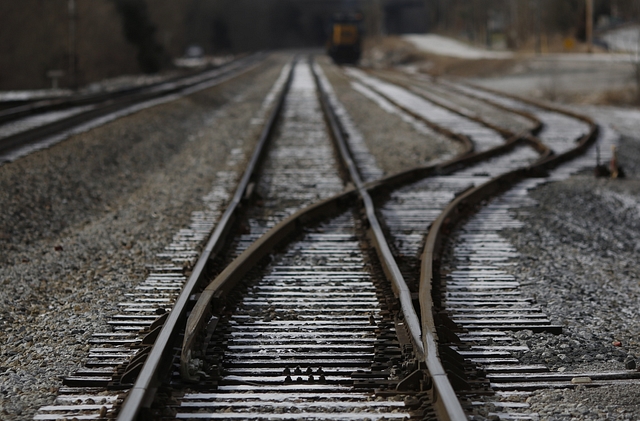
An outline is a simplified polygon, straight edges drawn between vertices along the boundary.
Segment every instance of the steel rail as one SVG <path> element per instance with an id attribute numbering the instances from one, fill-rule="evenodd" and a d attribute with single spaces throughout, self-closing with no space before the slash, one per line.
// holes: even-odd
<path id="1" fill-rule="evenodd" d="M 277 120 L 283 107 L 285 97 L 290 85 L 292 77 L 293 65 L 289 64 L 290 68 L 287 80 L 263 130 L 244 174 L 232 199 L 217 225 L 186 283 L 156 340 L 150 353 L 145 362 L 118 415 L 118 421 L 131 421 L 135 420 L 140 410 L 151 403 L 161 376 L 167 372 L 173 355 L 173 348 L 169 345 L 174 343 L 179 327 L 183 325 L 189 305 L 191 295 L 195 292 L 197 287 L 201 284 L 213 258 L 225 244 L 226 238 L 236 217 L 242 201 L 250 187 L 251 180 L 265 151 L 265 146 L 273 131 Z"/>
<path id="2" fill-rule="evenodd" d="M 499 104 L 495 104 L 488 101 L 484 101 L 496 107 L 522 116 L 532 121 L 535 125 L 531 129 L 516 133 L 486 121 L 480 117 L 449 106 L 429 96 L 425 95 L 425 91 L 419 88 L 410 85 L 406 83 L 397 81 L 397 77 L 380 75 L 383 79 L 409 90 L 420 96 L 427 101 L 465 118 L 472 120 L 500 134 L 505 140 L 507 144 L 511 144 L 520 140 L 524 140 L 541 154 L 548 156 L 552 155 L 552 151 L 534 135 L 543 128 L 543 123 L 537 118 L 531 114 L 523 111 L 509 109 Z M 433 127 L 438 127 L 440 132 L 446 134 L 447 129 L 442 128 L 438 125 L 413 112 L 394 100 L 384 93 L 376 90 L 377 93 L 399 108 Z M 466 141 L 467 139 L 473 142 L 468 136 L 460 134 L 455 139 Z M 472 155 L 477 153 L 472 150 L 467 153 Z M 378 74 L 370 70 L 368 74 Z M 484 159 L 488 156 L 485 155 L 479 155 Z"/>
<path id="3" fill-rule="evenodd" d="M 459 94 L 465 96 L 484 102 L 492 106 L 507 112 L 519 115 L 535 123 L 535 126 L 530 130 L 532 135 L 536 135 L 543 129 L 543 123 L 535 116 L 527 111 L 510 108 L 497 102 L 481 97 L 462 90 L 454 83 L 444 80 L 434 80 L 432 83 L 445 86 L 455 91 Z M 477 88 L 482 89 L 481 87 L 474 85 L 468 85 Z"/>
<path id="4" fill-rule="evenodd" d="M 441 419 L 453 419 L 449 408 L 459 405 L 458 399 L 448 379 L 446 372 L 438 358 L 437 335 L 431 291 L 434 279 L 433 271 L 434 265 L 434 258 L 442 241 L 445 224 L 449 226 L 459 219 L 463 214 L 462 210 L 475 207 L 479 202 L 504 190 L 518 181 L 526 177 L 537 176 L 549 168 L 567 160 L 579 153 L 584 152 L 597 136 L 598 129 L 594 122 L 588 118 L 571 113 L 563 113 L 587 122 L 590 126 L 589 134 L 579 137 L 579 146 L 568 152 L 555 156 L 551 150 L 532 134 L 526 135 L 522 134 L 518 137 L 524 136 L 543 156 L 533 165 L 526 169 L 516 170 L 495 178 L 484 184 L 471 189 L 452 201 L 431 226 L 421 260 L 420 288 L 419 295 L 424 345 L 424 349 L 433 350 L 433 352 L 427 352 L 426 361 L 428 369 L 438 396 L 434 405 L 436 411 Z M 436 104 L 456 113 L 456 110 L 426 98 Z M 513 141 L 508 131 L 500 130 L 501 134 Z M 547 106 L 543 107 L 552 111 L 564 112 L 554 107 Z M 532 130 L 539 131 L 542 125 L 538 123 Z M 479 121 L 486 126 L 491 127 L 483 121 Z M 468 116 L 458 112 L 459 115 Z M 386 100 L 392 100 L 386 96 Z"/>
<path id="5" fill-rule="evenodd" d="M 592 126 L 596 124 L 590 117 L 559 107 L 536 100 L 526 98 L 513 94 L 511 94 L 469 83 L 465 83 L 467 86 L 500 96 L 502 96 L 522 102 L 544 109 L 550 111 L 560 113 L 584 122 Z M 448 83 L 455 87 L 455 84 L 448 82 Z"/>
<path id="6" fill-rule="evenodd" d="M 317 70 L 314 65 L 314 75 L 319 86 L 321 103 L 333 135 L 341 154 L 341 159 L 351 176 L 355 187 L 350 187 L 346 191 L 300 210 L 275 226 L 249 247 L 209 284 L 196 303 L 187 322 L 181 357 L 181 375 L 187 380 L 195 380 L 190 370 L 191 351 L 197 336 L 211 313 L 211 308 L 217 305 L 216 300 L 224 297 L 253 266 L 297 232 L 306 224 L 319 218 L 334 214 L 352 205 L 359 196 L 364 203 L 370 226 L 370 234 L 381 260 L 386 274 L 392 282 L 394 289 L 401 302 L 401 306 L 407 323 L 411 325 L 410 331 L 418 354 L 423 360 L 432 374 L 439 398 L 436 403 L 441 419 L 462 420 L 466 417 L 446 377 L 446 373 L 437 357 L 437 347 L 435 329 L 423 336 L 421 332 L 421 325 L 414 308 L 409 291 L 385 240 L 384 235 L 377 220 L 370 195 L 392 187 L 414 182 L 427 176 L 451 172 L 496 154 L 504 153 L 526 138 L 519 138 L 481 153 L 467 154 L 442 164 L 419 167 L 390 176 L 366 184 L 362 183 L 359 173 L 350 153 L 337 117 L 334 113 L 325 90 L 319 80 Z"/>
<path id="7" fill-rule="evenodd" d="M 585 135 L 580 136 L 575 140 L 578 146 L 572 150 L 566 152 L 556 157 L 552 156 L 548 157 L 544 162 L 548 163 L 548 168 L 556 167 L 560 163 L 573 158 L 578 154 L 583 153 L 590 144 L 596 140 L 599 131 L 599 127 L 595 121 L 589 117 L 572 111 L 538 101 L 511 94 L 503 93 L 499 91 L 471 84 L 467 85 L 478 90 L 483 90 L 490 93 L 523 102 L 548 111 L 559 113 L 584 122 L 589 125 L 589 133 Z M 585 139 L 591 140 L 585 144 Z"/>
<path id="8" fill-rule="evenodd" d="M 213 298 L 221 296 L 236 284 L 240 277 L 284 239 L 291 235 L 303 220 L 312 220 L 314 216 L 327 215 L 329 209 L 343 208 L 356 191 L 364 203 L 372 237 L 385 271 L 391 280 L 395 291 L 400 301 L 405 320 L 409 328 L 419 356 L 423 358 L 425 354 L 422 345 L 420 334 L 420 323 L 412 303 L 411 294 L 392 255 L 376 216 L 372 200 L 366 190 L 344 139 L 340 126 L 327 98 L 326 91 L 318 77 L 318 69 L 313 65 L 313 73 L 320 92 L 321 104 L 327 118 L 343 164 L 347 169 L 355 187 L 317 204 L 303 209 L 280 223 L 248 248 L 211 283 L 205 288 L 188 319 L 181 357 L 181 376 L 187 380 L 194 380 L 189 370 L 191 350 L 198 332 L 205 322 Z"/>
<path id="9" fill-rule="evenodd" d="M 418 354 L 422 357 L 424 353 L 420 336 L 420 325 L 411 298 L 411 294 L 392 255 L 376 217 L 372 201 L 365 188 L 343 136 L 336 117 L 327 98 L 326 91 L 319 80 L 317 67 L 312 66 L 313 74 L 320 93 L 320 101 L 334 138 L 342 163 L 346 168 L 355 187 L 348 188 L 347 191 L 299 211 L 278 224 L 242 253 L 212 282 L 205 288 L 188 319 L 181 354 L 181 376 L 186 380 L 197 380 L 190 372 L 191 353 L 198 334 L 210 313 L 211 304 L 215 297 L 221 297 L 229 291 L 248 270 L 284 240 L 293 234 L 303 221 L 310 221 L 319 216 L 327 216 L 331 210 L 343 209 L 354 200 L 356 191 L 364 202 L 373 240 L 382 262 L 384 270 L 392 281 L 394 289 L 400 300 L 405 319 L 413 338 Z"/>
<path id="10" fill-rule="evenodd" d="M 466 118 L 474 121 L 484 126 L 501 134 L 501 136 L 507 140 L 512 137 L 514 133 L 504 128 L 491 123 L 474 114 L 463 111 L 459 108 L 452 107 L 441 101 L 434 98 L 438 94 L 431 94 L 424 89 L 413 85 L 401 79 L 406 76 L 402 74 L 394 74 L 394 73 L 371 70 L 367 70 L 367 73 L 374 75 L 399 86 L 420 96 L 424 99 L 440 107 Z M 533 129 L 526 130 L 527 133 L 534 133 L 538 131 L 542 128 L 542 122 L 534 116 L 523 112 L 518 114 L 530 120 L 535 125 Z M 509 111 L 502 107 L 498 107 L 505 111 Z M 378 90 L 377 92 L 382 95 Z M 523 133 L 518 135 L 523 135 Z"/>
<path id="11" fill-rule="evenodd" d="M 37 142 L 42 139 L 70 130 L 82 124 L 116 113 L 140 103 L 174 95 L 188 95 L 203 89 L 215 86 L 254 68 L 265 56 L 261 54 L 257 54 L 234 61 L 225 66 L 200 74 L 177 80 L 166 81 L 161 84 L 152 86 L 142 91 L 114 99 L 111 98 L 101 103 L 90 105 L 88 109 L 80 113 L 5 137 L 0 139 L 0 154 L 7 154 L 14 150 Z"/>
<path id="12" fill-rule="evenodd" d="M 28 103 L 16 106 L 0 110 L 0 124 L 2 124 L 28 116 L 72 107 L 97 103 L 116 99 L 121 97 L 155 89 L 163 85 L 179 83 L 195 78 L 209 78 L 219 70 L 234 64 L 245 57 L 245 55 L 241 55 L 233 60 L 216 67 L 209 66 L 203 69 L 189 71 L 184 74 L 171 77 L 160 81 L 138 86 L 129 86 L 105 92 L 80 94 L 75 93 L 68 96 L 46 99 L 17 101 Z"/>
<path id="13" fill-rule="evenodd" d="M 394 292 L 400 303 L 404 318 L 419 358 L 424 358 L 425 350 L 422 345 L 420 323 L 412 301 L 411 293 L 385 239 L 382 229 L 375 213 L 373 202 L 365 187 L 344 136 L 342 128 L 328 97 L 326 86 L 327 81 L 323 81 L 320 67 L 316 62 L 312 68 L 320 94 L 320 98 L 322 106 L 342 161 L 364 204 L 365 212 L 369 225 L 369 234 L 386 275 L 391 280 Z"/>
<path id="14" fill-rule="evenodd" d="M 409 332 L 418 354 L 418 358 L 424 362 L 434 386 L 434 408 L 440 420 L 463 421 L 468 419 L 456 395 L 438 356 L 438 350 L 434 323 L 425 323 L 424 312 L 422 310 L 422 320 L 419 319 L 414 306 L 409 289 L 388 246 L 383 232 L 377 220 L 372 200 L 361 182 L 357 186 L 365 205 L 367 217 L 370 224 L 370 233 L 386 275 L 391 280 L 402 309 Z M 330 123 L 337 141 L 344 149 L 348 148 L 336 117 L 329 108 Z M 464 142 L 470 142 L 468 137 L 450 132 L 451 136 Z M 352 177 L 359 181 L 359 176 L 355 170 L 355 166 L 351 160 L 350 168 L 353 167 L 355 173 Z M 428 319 L 433 320 L 431 313 Z M 328 101 L 325 97 L 323 103 Z"/>
<path id="15" fill-rule="evenodd" d="M 516 113 L 528 119 L 534 123 L 533 127 L 519 133 L 515 133 L 507 129 L 500 127 L 485 120 L 478 116 L 467 113 L 449 106 L 435 99 L 425 95 L 426 93 L 424 90 L 417 87 L 409 87 L 413 92 L 421 96 L 426 100 L 468 119 L 472 120 L 484 126 L 501 134 L 508 144 L 518 139 L 523 139 L 543 156 L 552 156 L 554 152 L 535 135 L 540 132 L 544 126 L 541 120 L 529 113 L 523 111 Z M 508 112 L 513 112 L 513 110 L 496 103 L 492 103 L 488 101 L 483 101 L 491 105 Z"/>
<path id="16" fill-rule="evenodd" d="M 598 136 L 599 128 L 592 120 L 587 117 L 581 116 L 581 120 L 588 122 L 590 126 L 589 133 L 580 137 L 575 148 L 562 154 L 553 156 L 544 156 L 535 163 L 526 168 L 521 168 L 499 176 L 483 184 L 470 189 L 459 196 L 451 202 L 431 225 L 421 257 L 421 268 L 419 286 L 419 300 L 423 325 L 429 325 L 425 330 L 429 333 L 424 336 L 425 347 L 437 339 L 437 331 L 434 316 L 432 289 L 434 282 L 439 280 L 439 275 L 433 271 L 437 268 L 445 235 L 460 219 L 467 215 L 480 205 L 480 203 L 509 189 L 519 181 L 529 177 L 536 177 L 554 167 L 585 152 Z"/>
<path id="17" fill-rule="evenodd" d="M 463 150 L 459 155 L 471 154 L 475 152 L 475 147 L 474 143 L 470 137 L 464 134 L 454 132 L 427 119 L 421 115 L 404 106 L 387 95 L 379 91 L 375 92 L 383 97 L 392 104 L 419 121 L 421 121 L 433 130 L 462 144 L 463 146 Z"/>

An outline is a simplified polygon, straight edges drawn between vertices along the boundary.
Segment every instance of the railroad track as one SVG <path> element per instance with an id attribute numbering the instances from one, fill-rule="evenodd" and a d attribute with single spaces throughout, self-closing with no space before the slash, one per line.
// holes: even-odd
<path id="1" fill-rule="evenodd" d="M 41 409 L 35 419 L 90 418 L 244 419 L 464 419 L 473 412 L 488 415 L 497 406 L 511 408 L 492 397 L 500 381 L 543 371 L 541 366 L 524 366 L 508 353 L 519 350 L 510 344 L 509 331 L 521 329 L 559 330 L 531 302 L 519 294 L 516 283 L 500 267 L 518 256 L 500 238 L 498 231 L 514 224 L 507 209 L 525 204 L 523 191 L 543 181 L 549 170 L 585 151 L 597 136 L 597 126 L 585 118 L 499 96 L 471 87 L 447 86 L 460 94 L 518 115 L 526 129 L 517 133 L 497 125 L 441 96 L 443 87 L 411 89 L 413 81 L 391 83 L 378 75 L 351 70 L 349 75 L 404 113 L 465 146 L 463 155 L 444 163 L 420 167 L 384 178 L 318 66 L 301 60 L 285 69 L 271 93 L 280 94 L 234 197 L 224 197 L 219 208 L 194 221 L 193 230 L 170 246 L 167 255 L 174 263 L 189 262 L 187 273 L 177 264 L 156 267 L 129 303 L 123 303 L 128 313 L 114 317 L 114 332 L 97 335 L 87 369 L 68 378 L 55 405 Z M 201 243 L 209 238 L 199 259 L 185 242 Z M 447 236 L 462 221 L 462 231 L 450 241 Z M 506 192 L 485 208 L 480 203 Z"/>
<path id="2" fill-rule="evenodd" d="M 0 111 L 0 163 L 12 161 L 32 152 L 51 146 L 70 136 L 93 128 L 115 119 L 141 110 L 146 108 L 164 103 L 216 85 L 239 75 L 254 67 L 265 57 L 261 53 L 240 58 L 215 69 L 168 80 L 147 86 L 121 90 L 108 93 L 77 98 L 43 101 L 6 110 Z"/>
<path id="3" fill-rule="evenodd" d="M 320 419 L 351 419 L 355 410 L 361 417 L 406 419 L 410 409 L 418 409 L 422 401 L 416 400 L 408 409 L 402 395 L 390 390 L 391 398 L 373 402 L 373 389 L 393 386 L 401 379 L 392 373 L 400 370 L 405 359 L 395 334 L 395 313 L 387 307 L 389 285 L 385 296 L 381 278 L 373 273 L 362 231 L 350 209 L 344 208 L 328 212 L 320 210 L 325 218 L 338 214 L 317 228 L 305 227 L 300 240 L 286 246 L 282 253 L 271 257 L 272 263 L 259 272 L 252 281 L 243 279 L 248 290 L 237 302 L 224 305 L 236 310 L 225 316 L 223 308 L 214 309 L 215 336 L 201 343 L 194 336 L 199 321 L 207 322 L 211 298 L 225 288 L 224 284 L 242 276 L 222 273 L 212 284 L 220 287 L 205 289 L 187 322 L 188 329 L 182 350 L 182 378 L 203 380 L 213 387 L 214 395 L 197 386 L 174 384 L 171 398 L 180 402 L 173 409 L 177 418 L 194 417 L 227 418 L 229 406 L 237 412 L 234 417 L 259 418 L 270 417 Z M 229 267 L 241 272 L 246 272 L 244 256 L 256 255 L 247 247 L 268 229 L 284 220 L 273 232 L 287 225 L 286 216 L 304 206 L 344 190 L 328 131 L 321 112 L 314 79 L 310 66 L 303 62 L 296 65 L 278 133 L 273 139 L 256 188 L 261 203 L 259 207 L 248 210 L 246 218 L 249 231 L 235 239 L 236 259 Z M 358 173 L 351 173 L 353 183 L 361 185 Z"/>
<path id="4" fill-rule="evenodd" d="M 545 166 L 551 172 L 547 176 L 523 180 L 482 208 L 479 212 L 463 222 L 452 236 L 447 236 L 447 246 L 443 248 L 441 257 L 444 262 L 435 276 L 435 293 L 433 298 L 449 326 L 454 325 L 457 334 L 449 345 L 457 354 L 471 363 L 472 370 L 480 370 L 481 376 L 471 380 L 486 377 L 485 387 L 493 392 L 487 394 L 463 379 L 459 387 L 470 392 L 475 406 L 483 415 L 498 416 L 502 419 L 539 419 L 538 415 L 527 410 L 526 398 L 535 390 L 576 387 L 580 385 L 591 387 L 618 384 L 637 384 L 640 377 L 636 371 L 551 372 L 544 364 L 524 363 L 518 358 L 530 349 L 512 336 L 514 332 L 526 330 L 536 332 L 561 333 L 562 326 L 552 324 L 548 316 L 528 298 L 523 296 L 512 272 L 517 271 L 518 257 L 514 249 L 499 233 L 506 229 L 521 228 L 522 224 L 511 216 L 512 210 L 533 204 L 526 194 L 528 190 L 551 180 L 561 180 L 595 163 L 598 152 L 593 147 L 580 158 L 554 170 L 554 160 L 562 161 L 574 154 L 577 145 L 584 145 L 595 131 L 595 125 L 585 117 L 530 101 L 526 101 L 473 87 L 447 84 L 447 93 L 451 96 L 451 89 L 486 101 L 495 106 L 528 113 L 543 123 L 539 135 L 545 145 L 551 145 L 555 155 L 547 158 Z M 455 218 L 456 206 L 451 206 L 438 219 Z M 601 149 L 608 150 L 612 137 L 603 135 Z M 443 92 L 443 88 L 430 83 L 431 92 Z M 458 205 L 469 206 L 463 198 Z M 473 195 L 472 191 L 467 194 L 467 198 Z"/>

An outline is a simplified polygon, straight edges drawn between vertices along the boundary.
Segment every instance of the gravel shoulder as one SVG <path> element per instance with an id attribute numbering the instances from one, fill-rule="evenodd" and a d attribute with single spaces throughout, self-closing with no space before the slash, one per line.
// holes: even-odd
<path id="1" fill-rule="evenodd" d="M 521 257 L 513 272 L 527 294 L 535 299 L 554 322 L 564 326 L 562 335 L 538 334 L 524 331 L 514 335 L 532 351 L 519 356 L 524 363 L 544 363 L 553 371 L 564 371 L 581 373 L 625 370 L 630 362 L 640 366 L 640 347 L 640 273 L 637 256 L 640 239 L 640 227 L 638 220 L 640 205 L 640 183 L 637 168 L 632 172 L 629 165 L 629 178 L 622 180 L 595 179 L 589 174 L 577 175 L 565 181 L 544 185 L 530 193 L 539 206 L 517 211 L 518 218 L 526 223 L 527 229 L 504 233 L 516 247 Z M 581 387 L 571 391 L 538 391 L 528 399 L 532 410 L 540 413 L 542 419 L 556 420 L 573 419 L 640 419 L 640 386 L 621 385 L 593 389 Z M 637 156 L 640 151 L 640 141 L 627 139 L 621 146 L 621 156 Z"/>
<path id="2" fill-rule="evenodd" d="M 378 164 L 386 174 L 390 174 L 413 167 L 426 164 L 428 162 L 459 153 L 461 149 L 459 144 L 436 133 L 426 134 L 419 133 L 413 126 L 396 115 L 386 112 L 374 102 L 353 88 L 349 77 L 337 66 L 331 63 L 326 59 L 321 58 L 317 60 L 321 65 L 337 96 L 362 134 L 371 154 L 375 157 Z"/>
<path id="3" fill-rule="evenodd" d="M 618 134 L 618 160 L 627 175 L 624 179 L 595 179 L 592 171 L 596 163 L 566 180 L 543 184 L 528 193 L 537 205 L 513 210 L 514 216 L 525 224 L 523 228 L 500 231 L 519 252 L 516 266 L 504 266 L 521 284 L 521 290 L 535 301 L 554 323 L 564 326 L 561 335 L 524 331 L 514 332 L 515 345 L 527 345 L 531 351 L 513 353 L 524 364 L 545 364 L 551 371 L 580 373 L 635 370 L 640 364 L 640 268 L 637 257 L 640 246 L 640 157 L 640 111 L 632 108 L 559 104 L 563 107 L 590 116 L 602 126 L 613 128 Z M 526 401 L 532 406 L 522 411 L 538 413 L 541 420 L 640 419 L 640 387 L 636 384 L 590 388 L 581 385 L 572 390 L 541 390 L 534 392 Z"/>
<path id="4" fill-rule="evenodd" d="M 527 229 L 506 234 L 523 257 L 513 274 L 522 282 L 524 290 L 546 309 L 553 321 L 566 327 L 562 335 L 535 335 L 525 341 L 538 349 L 537 339 L 546 345 L 538 355 L 524 356 L 528 358 L 540 358 L 553 370 L 561 369 L 581 371 L 596 370 L 623 370 L 625 358 L 640 355 L 640 313 L 637 304 L 640 300 L 640 276 L 636 258 L 640 244 L 640 223 L 638 219 L 638 206 L 640 202 L 640 180 L 597 180 L 589 175 L 579 175 L 566 181 L 545 185 L 530 194 L 538 203 L 537 207 L 517 211 L 519 219 L 526 222 Z M 620 341 L 623 346 L 615 346 L 613 341 Z"/>
<path id="5" fill-rule="evenodd" d="M 261 127 L 251 123 L 288 57 L 274 54 L 257 68 L 224 84 L 179 100 L 143 111 L 74 137 L 53 147 L 0 167 L 0 200 L 3 210 L 0 216 L 0 282 L 3 288 L 0 294 L 0 418 L 30 419 L 39 406 L 51 402 L 61 384 L 60 378 L 79 368 L 87 355 L 87 339 L 94 332 L 108 330 L 105 319 L 117 310 L 117 300 L 144 278 L 146 265 L 157 261 L 155 255 L 171 242 L 173 234 L 189 223 L 191 212 L 202 208 L 202 197 L 212 189 L 217 171 L 227 168 L 227 159 L 234 148 L 242 147 L 249 156 Z"/>
<path id="6" fill-rule="evenodd" d="M 510 269 L 527 295 L 533 297 L 553 322 L 564 326 L 563 333 L 558 335 L 522 331 L 514 335 L 522 345 L 528 345 L 532 351 L 518 355 L 522 362 L 544 364 L 552 371 L 586 373 L 590 371 L 624 371 L 640 364 L 640 268 L 637 258 L 640 240 L 640 139 L 632 135 L 640 129 L 636 111 L 606 107 L 582 107 L 577 110 L 589 114 L 601 124 L 614 126 L 621 135 L 618 144 L 619 161 L 625 170 L 627 178 L 615 180 L 594 178 L 590 168 L 566 180 L 542 185 L 529 193 L 538 205 L 516 210 L 517 218 L 525 223 L 524 229 L 502 231 L 521 255 L 516 266 Z M 574 390 L 540 390 L 527 399 L 531 411 L 539 413 L 543 420 L 594 419 L 640 419 L 640 385 L 614 385 L 600 388 L 578 387 Z"/>

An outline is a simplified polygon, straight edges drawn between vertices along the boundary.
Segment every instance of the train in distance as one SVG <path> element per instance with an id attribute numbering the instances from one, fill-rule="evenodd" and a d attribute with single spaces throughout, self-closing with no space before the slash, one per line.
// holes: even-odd
<path id="1" fill-rule="evenodd" d="M 331 24 L 330 38 L 327 42 L 327 53 L 337 64 L 354 64 L 358 62 L 361 56 L 363 16 L 362 13 L 357 12 L 355 13 L 341 13 L 334 15 Z"/>

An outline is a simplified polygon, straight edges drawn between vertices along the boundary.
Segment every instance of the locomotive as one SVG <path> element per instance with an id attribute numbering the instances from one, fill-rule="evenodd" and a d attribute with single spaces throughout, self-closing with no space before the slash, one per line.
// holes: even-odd
<path id="1" fill-rule="evenodd" d="M 343 13 L 334 15 L 331 24 L 330 38 L 327 43 L 327 53 L 337 64 L 348 63 L 353 64 L 357 63 L 361 55 L 362 27 L 363 17 L 361 13 Z"/>

